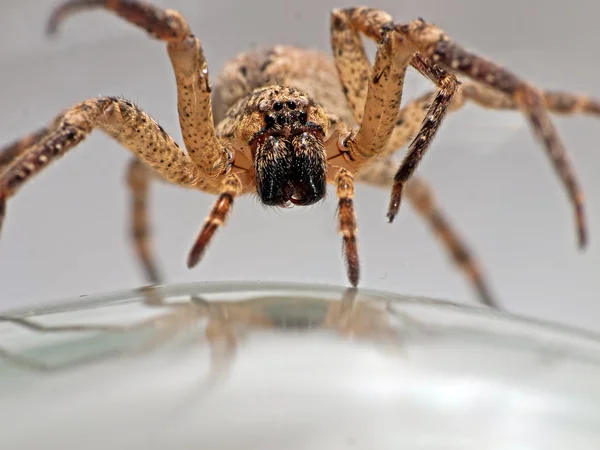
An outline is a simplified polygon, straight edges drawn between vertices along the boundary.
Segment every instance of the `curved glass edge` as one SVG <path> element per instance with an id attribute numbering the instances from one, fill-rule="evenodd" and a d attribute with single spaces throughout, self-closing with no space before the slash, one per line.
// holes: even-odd
<path id="1" fill-rule="evenodd" d="M 0 311 L 0 316 L 27 317 L 92 309 L 141 302 L 146 298 L 147 292 L 153 292 L 167 299 L 182 296 L 191 298 L 195 296 L 220 295 L 219 300 L 233 301 L 240 300 L 226 296 L 237 293 L 246 295 L 246 299 L 256 298 L 257 294 L 265 294 L 272 298 L 278 294 L 283 298 L 288 297 L 292 294 L 306 298 L 320 299 L 325 300 L 323 294 L 335 295 L 339 299 L 349 288 L 337 285 L 294 282 L 250 281 L 207 281 L 205 282 L 179 283 L 141 287 L 136 289 L 125 289 L 58 300 L 42 306 Z M 391 314 L 401 314 L 401 307 L 420 307 L 435 309 L 441 313 L 502 322 L 546 333 L 559 334 L 565 338 L 585 341 L 589 344 L 600 346 L 600 333 L 554 322 L 494 309 L 481 305 L 469 305 L 441 299 L 422 296 L 400 294 L 382 290 L 359 288 L 357 294 L 357 301 L 367 301 L 384 302 L 389 305 L 388 310 Z"/>
<path id="2" fill-rule="evenodd" d="M 8 322 L 19 315 L 23 322 L 10 323 L 1 339 L 0 356 L 7 363 L 0 370 L 5 382 L 27 384 L 22 369 L 30 370 L 33 376 L 40 372 L 64 373 L 72 368 L 92 367 L 103 361 L 126 361 L 120 357 L 129 355 L 138 361 L 153 361 L 185 349 L 188 343 L 198 346 L 197 337 L 208 334 L 208 327 L 221 338 L 199 348 L 227 357 L 219 352 L 223 344 L 231 344 L 234 349 L 250 334 L 278 345 L 293 344 L 296 352 L 299 343 L 316 342 L 311 338 L 297 341 L 297 331 L 310 332 L 321 345 L 345 342 L 355 351 L 368 347 L 392 352 L 412 351 L 412 368 L 425 371 L 439 378 L 441 374 L 467 374 L 469 379 L 483 378 L 512 386 L 525 385 L 527 378 L 543 373 L 547 382 L 568 382 L 583 397 L 590 394 L 600 406 L 600 394 L 594 381 L 600 371 L 600 336 L 576 329 L 518 316 L 480 306 L 464 305 L 436 299 L 403 295 L 369 289 L 351 290 L 342 286 L 279 282 L 239 282 L 210 282 L 164 285 L 148 288 L 164 300 L 158 308 L 145 302 L 147 293 L 140 289 L 119 291 L 60 302 L 41 308 L 16 311 L 0 317 Z M 44 333 L 31 326 L 22 326 L 25 322 L 43 324 L 61 333 Z M 165 351 L 153 352 L 155 343 Z M 147 326 L 149 321 L 160 326 Z M 5 370 L 9 365 L 18 370 Z"/>

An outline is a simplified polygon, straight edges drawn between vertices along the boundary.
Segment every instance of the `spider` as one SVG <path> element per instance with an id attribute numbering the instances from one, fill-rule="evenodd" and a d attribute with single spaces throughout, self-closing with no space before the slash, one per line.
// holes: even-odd
<path id="1" fill-rule="evenodd" d="M 161 278 L 151 247 L 147 202 L 149 183 L 157 179 L 218 196 L 189 254 L 187 264 L 191 269 L 200 261 L 215 232 L 224 224 L 238 196 L 255 193 L 264 205 L 279 207 L 312 205 L 325 197 L 328 183 L 335 186 L 338 199 L 337 217 L 349 283 L 356 288 L 359 282 L 359 263 L 354 205 L 355 181 L 392 189 L 387 218 L 392 223 L 405 196 L 445 244 L 456 264 L 466 273 L 484 304 L 495 304 L 479 265 L 439 208 L 427 182 L 414 174 L 446 115 L 471 101 L 488 108 L 521 111 L 542 143 L 574 207 L 580 248 L 586 245 L 586 225 L 583 196 L 562 143 L 549 116 L 549 112 L 600 114 L 600 102 L 585 96 L 540 90 L 500 66 L 464 49 L 441 29 L 421 19 L 397 25 L 386 12 L 365 7 L 332 10 L 330 26 L 333 58 L 318 51 L 286 46 L 248 50 L 227 63 L 212 88 L 201 44 L 180 12 L 133 0 L 70 0 L 58 6 L 51 15 L 48 31 L 53 34 L 65 18 L 84 9 L 102 8 L 147 31 L 151 36 L 166 43 L 177 86 L 178 112 L 185 150 L 141 108 L 126 99 L 108 96 L 85 100 L 61 112 L 51 124 L 0 150 L 0 227 L 5 216 L 6 202 L 32 177 L 80 143 L 96 128 L 106 133 L 134 154 L 127 174 L 132 197 L 131 221 L 133 242 L 147 280 L 159 285 Z M 410 66 L 434 83 L 437 88 L 401 108 L 404 77 Z M 362 36 L 375 41 L 377 48 L 372 65 L 366 54 Z M 403 161 L 394 160 L 394 152 L 410 143 Z M 457 75 L 472 79 L 463 84 Z"/>

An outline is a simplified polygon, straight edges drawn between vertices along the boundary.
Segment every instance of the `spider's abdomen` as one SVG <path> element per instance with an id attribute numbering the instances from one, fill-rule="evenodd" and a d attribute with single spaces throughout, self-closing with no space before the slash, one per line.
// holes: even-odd
<path id="1" fill-rule="evenodd" d="M 354 119 L 347 105 L 333 59 L 327 54 L 323 52 L 290 46 L 275 46 L 270 48 L 254 49 L 240 54 L 227 63 L 214 82 L 213 91 L 213 107 L 215 122 L 220 122 L 225 116 L 227 110 L 242 98 L 259 88 L 275 85 L 290 86 L 307 93 L 310 98 L 347 123 L 353 123 Z"/>

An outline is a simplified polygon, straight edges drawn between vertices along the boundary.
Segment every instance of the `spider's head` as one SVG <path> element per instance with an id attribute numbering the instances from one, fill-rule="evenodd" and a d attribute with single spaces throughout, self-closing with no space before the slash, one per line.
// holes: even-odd
<path id="1" fill-rule="evenodd" d="M 325 197 L 327 185 L 326 176 L 327 169 L 326 156 L 323 140 L 327 132 L 329 121 L 323 109 L 312 101 L 306 94 L 293 88 L 276 86 L 256 92 L 256 108 L 248 118 L 255 127 L 248 141 L 252 151 L 258 195 L 264 204 L 272 206 L 285 206 L 291 202 L 296 205 L 311 205 Z"/>

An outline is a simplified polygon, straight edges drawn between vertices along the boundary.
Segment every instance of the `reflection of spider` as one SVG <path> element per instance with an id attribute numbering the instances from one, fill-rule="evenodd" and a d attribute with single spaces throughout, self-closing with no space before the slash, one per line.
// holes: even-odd
<path id="1" fill-rule="evenodd" d="M 52 314 L 40 313 L 35 320 L 27 317 L 0 315 L 0 332 L 4 323 L 10 323 L 39 333 L 96 333 L 122 335 L 127 338 L 116 347 L 88 353 L 58 364 L 38 360 L 19 352 L 0 347 L 0 357 L 12 362 L 18 366 L 40 372 L 52 372 L 66 370 L 96 362 L 100 362 L 112 357 L 144 355 L 168 343 L 204 321 L 204 336 L 210 347 L 212 356 L 209 381 L 214 380 L 231 366 L 240 343 L 249 333 L 261 330 L 273 330 L 284 333 L 296 332 L 330 331 L 344 338 L 358 339 L 382 345 L 389 344 L 397 347 L 406 332 L 416 331 L 422 324 L 405 315 L 391 311 L 388 300 L 349 288 L 344 291 L 331 290 L 326 297 L 320 298 L 307 295 L 256 294 L 249 298 L 237 301 L 206 300 L 198 295 L 192 295 L 190 300 L 174 300 L 159 287 L 143 288 L 143 305 L 156 308 L 159 313 L 147 319 L 125 324 L 70 323 L 46 324 L 44 317 Z M 212 290 L 208 287 L 209 297 Z"/>
<path id="2" fill-rule="evenodd" d="M 350 283 L 355 287 L 360 279 L 353 200 L 355 180 L 379 186 L 393 186 L 388 216 L 392 222 L 405 194 L 448 246 L 456 263 L 464 269 L 487 304 L 492 302 L 477 265 L 437 209 L 426 182 L 412 176 L 448 111 L 462 107 L 468 99 L 488 108 L 522 110 L 543 144 L 574 205 L 581 247 L 586 240 L 583 198 L 562 144 L 546 110 L 562 113 L 600 113 L 600 102 L 566 93 L 540 92 L 510 72 L 461 48 L 438 28 L 420 19 L 406 24 L 395 24 L 385 12 L 364 8 L 335 10 L 331 17 L 333 61 L 321 53 L 281 46 L 241 54 L 227 65 L 211 91 L 207 66 L 199 40 L 193 35 L 185 19 L 174 10 L 163 10 L 135 0 L 71 0 L 56 9 L 49 26 L 52 32 L 67 15 L 85 8 L 104 7 L 166 42 L 177 85 L 179 115 L 185 150 L 139 107 L 121 98 L 102 97 L 84 101 L 61 113 L 49 126 L 6 147 L 0 154 L 0 164 L 6 166 L 0 174 L 0 224 L 4 215 L 6 199 L 14 195 L 27 180 L 85 139 L 95 127 L 113 137 L 136 156 L 129 169 L 129 183 L 133 196 L 133 238 L 148 279 L 156 284 L 160 278 L 150 249 L 147 220 L 147 192 L 150 179 L 159 178 L 182 186 L 219 195 L 189 255 L 188 266 L 197 264 L 214 233 L 224 222 L 237 195 L 257 192 L 263 204 L 277 206 L 310 205 L 324 198 L 327 182 L 336 185 L 339 202 L 339 223 Z M 437 85 L 437 89 L 400 109 L 405 70 L 410 65 Z M 373 67 L 368 61 L 361 40 L 361 33 L 378 44 Z M 391 155 L 415 136 L 398 171 Z M 453 72 L 472 78 L 474 83 L 461 85 Z"/>

